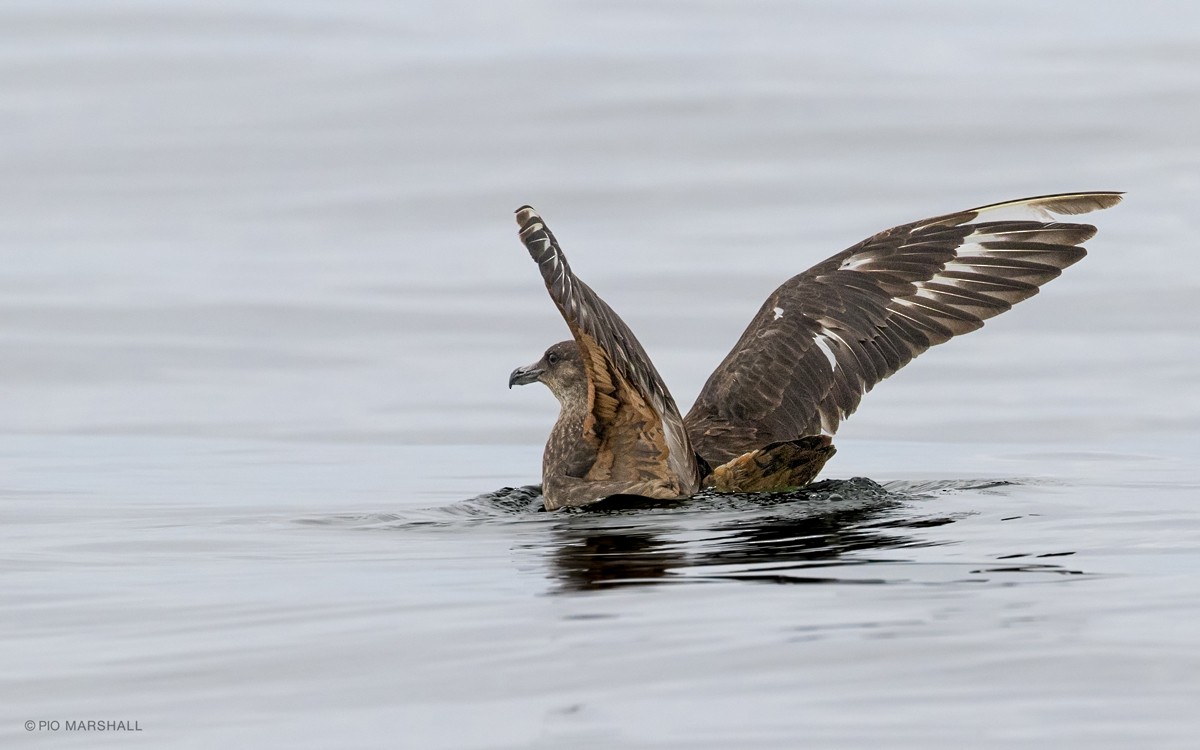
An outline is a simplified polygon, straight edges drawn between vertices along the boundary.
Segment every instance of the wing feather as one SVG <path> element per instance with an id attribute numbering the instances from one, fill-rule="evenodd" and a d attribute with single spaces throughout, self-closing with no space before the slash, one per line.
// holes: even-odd
<path id="1" fill-rule="evenodd" d="M 575 276 L 556 238 L 533 208 L 525 206 L 516 211 L 522 241 L 537 264 L 550 295 L 563 316 L 581 352 L 589 384 L 589 401 L 583 436 L 597 448 L 597 460 L 583 479 L 596 482 L 638 482 L 654 481 L 678 488 L 680 496 L 691 494 L 699 487 L 699 468 L 679 410 L 653 364 L 628 326 L 590 287 Z"/>
<path id="2" fill-rule="evenodd" d="M 997 203 L 888 229 L 788 280 L 769 297 L 727 357 L 712 374 L 684 422 L 697 452 L 715 466 L 771 443 L 822 433 L 832 434 L 857 407 L 863 395 L 928 348 L 982 327 L 984 322 L 1037 293 L 1037 289 L 1087 254 L 1080 244 L 1095 235 L 1095 226 L 1054 221 L 1055 215 L 1078 215 L 1113 206 L 1121 200 L 1121 193 L 1099 192 L 1051 195 Z"/>

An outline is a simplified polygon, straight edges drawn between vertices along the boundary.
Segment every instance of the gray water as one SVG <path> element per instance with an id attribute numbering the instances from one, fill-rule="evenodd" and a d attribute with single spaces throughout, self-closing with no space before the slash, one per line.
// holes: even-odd
<path id="1" fill-rule="evenodd" d="M 0 7 L 0 739 L 3 747 L 702 748 L 1194 748 L 1200 727 L 1200 394 L 1200 253 L 1200 14 L 1193 3 L 727 3 L 127 1 L 112 4 L 7 0 Z M 708 500 L 668 509 L 536 514 L 531 492 L 488 492 L 535 483 L 556 404 L 545 388 L 506 389 L 507 374 L 567 334 L 514 232 L 513 208 L 535 204 L 566 247 L 575 268 L 630 323 L 685 409 L 767 294 L 784 278 L 880 229 L 924 216 L 1024 195 L 1092 188 L 1129 190 L 1125 204 L 1099 215 L 1090 256 L 1035 298 L 971 335 L 930 352 L 870 394 L 841 432 L 825 478 L 875 480 L 774 504 Z M 139 731 L 67 731 L 65 721 L 134 721 Z"/>

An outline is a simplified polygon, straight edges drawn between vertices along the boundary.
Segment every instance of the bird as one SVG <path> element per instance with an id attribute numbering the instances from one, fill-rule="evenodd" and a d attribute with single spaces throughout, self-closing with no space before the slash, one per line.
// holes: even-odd
<path id="1" fill-rule="evenodd" d="M 765 300 L 736 344 L 708 379 L 685 417 L 631 329 L 595 291 L 574 274 L 557 239 L 536 210 L 526 204 L 515 211 L 521 241 L 538 267 L 550 297 L 566 322 L 572 338 L 549 347 L 537 362 L 513 370 L 508 387 L 542 382 L 561 404 L 543 454 L 542 487 L 545 508 L 583 507 L 620 494 L 662 501 L 686 499 L 703 489 L 738 493 L 786 491 L 808 485 L 836 450 L 831 441 L 842 421 L 856 410 L 864 394 L 929 348 L 980 328 L 986 320 L 1039 292 L 1038 288 L 1087 255 L 1082 244 L 1097 233 L 1093 225 L 1055 219 L 1113 207 L 1123 198 L 1121 192 L 1103 191 L 1046 195 L 992 204 L 900 225 L 880 232 L 788 279 Z"/>

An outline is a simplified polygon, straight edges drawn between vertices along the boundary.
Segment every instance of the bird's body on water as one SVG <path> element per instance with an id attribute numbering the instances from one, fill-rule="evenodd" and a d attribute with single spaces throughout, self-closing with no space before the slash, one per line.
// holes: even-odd
<path id="1" fill-rule="evenodd" d="M 539 267 L 548 291 L 573 336 L 549 348 L 537 363 L 514 370 L 509 385 L 543 382 L 562 406 L 543 456 L 543 493 L 547 509 L 584 506 L 617 494 L 664 500 L 686 498 L 705 486 L 730 493 L 788 490 L 809 483 L 833 454 L 832 436 L 868 390 L 930 347 L 983 326 L 983 321 L 1038 293 L 1038 288 L 1087 254 L 1080 244 L 1095 235 L 1092 225 L 1054 221 L 1054 215 L 1078 215 L 1119 203 L 1121 193 L 1092 192 L 1041 196 L 980 207 L 907 224 L 881 232 L 787 280 L 767 298 L 733 349 L 713 372 L 687 416 L 682 417 L 669 391 L 632 331 L 594 291 L 574 275 L 557 240 L 531 206 L 517 209 L 520 238 Z"/>

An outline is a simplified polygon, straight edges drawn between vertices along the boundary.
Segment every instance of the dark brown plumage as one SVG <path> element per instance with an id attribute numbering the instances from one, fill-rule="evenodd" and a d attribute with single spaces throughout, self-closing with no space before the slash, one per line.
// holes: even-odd
<path id="1" fill-rule="evenodd" d="M 545 381 L 563 406 L 546 448 L 543 465 L 543 490 L 548 508 L 584 505 L 614 494 L 636 494 L 663 499 L 686 497 L 705 485 L 724 491 L 766 491 L 803 485 L 812 480 L 834 451 L 830 438 L 868 390 L 930 347 L 983 326 L 983 322 L 1025 299 L 1087 253 L 1080 245 L 1096 233 L 1093 225 L 1052 222 L 1053 215 L 1075 215 L 1110 207 L 1120 201 L 1120 193 L 1100 192 L 1043 196 L 981 207 L 888 229 L 786 281 L 767 299 L 729 355 L 711 375 L 685 420 L 639 342 L 618 315 L 572 272 L 555 237 L 528 205 L 516 211 L 521 236 L 575 340 L 553 346 L 539 363 L 514 371 L 509 384 Z"/>
<path id="2" fill-rule="evenodd" d="M 577 351 L 551 364 L 551 355 L 565 354 L 570 345 L 552 347 L 540 363 L 531 367 L 544 370 L 541 377 L 560 400 L 562 409 L 546 449 L 543 464 L 543 491 L 547 508 L 585 505 L 614 494 L 636 494 L 659 500 L 690 496 L 699 488 L 703 474 L 689 443 L 678 408 L 642 347 L 627 326 L 605 302 L 573 274 L 557 241 L 532 208 L 523 206 L 517 213 L 521 238 L 539 267 L 549 293 L 573 333 Z M 585 376 L 583 383 L 565 369 L 575 363 Z"/>

